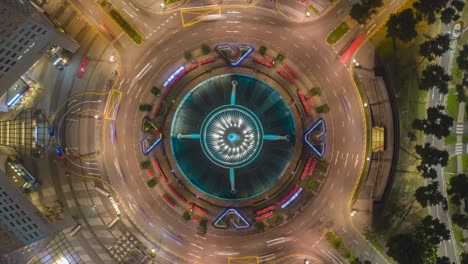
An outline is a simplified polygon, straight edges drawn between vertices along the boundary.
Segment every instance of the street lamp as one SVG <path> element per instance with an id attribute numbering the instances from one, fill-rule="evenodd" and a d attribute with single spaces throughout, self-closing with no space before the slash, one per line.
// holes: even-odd
<path id="1" fill-rule="evenodd" d="M 364 103 L 364 107 L 367 107 L 369 105 L 366 103 Z"/>
<path id="2" fill-rule="evenodd" d="M 100 116 L 96 115 L 94 117 L 95 119 L 99 119 L 97 118 Z"/>
<path id="3" fill-rule="evenodd" d="M 306 16 L 309 17 L 311 16 L 309 15 L 311 15 L 309 11 L 306 11 Z"/>
<path id="4" fill-rule="evenodd" d="M 352 210 L 351 212 L 351 216 L 353 216 L 357 214 L 357 211 L 356 210 Z"/>
<path id="5" fill-rule="evenodd" d="M 160 7 L 164 9 L 165 5 L 163 2 L 161 2 Z"/>

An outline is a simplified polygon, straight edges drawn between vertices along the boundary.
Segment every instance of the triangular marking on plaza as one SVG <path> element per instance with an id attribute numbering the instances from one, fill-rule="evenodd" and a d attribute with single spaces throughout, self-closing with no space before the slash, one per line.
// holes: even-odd
<path id="1" fill-rule="evenodd" d="M 203 20 L 199 19 L 204 16 L 217 14 L 221 15 L 221 7 L 219 6 L 209 6 L 207 7 L 197 7 L 180 9 L 181 18 L 183 27 L 191 26 L 192 25 L 201 21 Z"/>

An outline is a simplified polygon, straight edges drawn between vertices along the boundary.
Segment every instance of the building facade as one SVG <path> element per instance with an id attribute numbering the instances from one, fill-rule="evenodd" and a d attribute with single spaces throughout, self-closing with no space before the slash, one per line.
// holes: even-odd
<path id="1" fill-rule="evenodd" d="M 11 86 L 42 56 L 54 45 L 61 47 L 71 52 L 75 52 L 79 48 L 79 44 L 67 35 L 59 32 L 48 18 L 37 9 L 28 0 L 2 0 L 0 3 L 0 96 L 4 94 L 10 86 Z"/>

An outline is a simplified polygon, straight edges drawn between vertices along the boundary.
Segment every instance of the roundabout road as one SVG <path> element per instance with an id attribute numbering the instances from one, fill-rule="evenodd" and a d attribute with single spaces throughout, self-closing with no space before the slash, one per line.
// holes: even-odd
<path id="1" fill-rule="evenodd" d="M 332 228 L 345 237 L 345 244 L 357 249 L 358 256 L 376 263 L 385 262 L 351 226 L 349 213 L 350 199 L 357 179 L 361 172 L 364 160 L 366 132 L 362 102 L 354 85 L 349 67 L 341 63 L 335 50 L 325 43 L 326 36 L 340 21 L 340 16 L 332 11 L 347 5 L 342 1 L 325 16 L 315 21 L 302 24 L 293 23 L 278 15 L 269 1 L 260 1 L 256 6 L 248 8 L 222 8 L 227 18 L 221 21 L 199 23 L 185 28 L 181 26 L 179 13 L 174 12 L 164 15 L 156 15 L 140 10 L 141 16 L 135 12 L 134 22 L 143 32 L 151 34 L 140 46 L 135 46 L 120 32 L 113 42 L 120 58 L 122 76 L 116 86 L 123 94 L 115 124 L 117 134 L 115 142 L 111 140 L 109 131 L 104 131 L 103 144 L 107 150 L 101 155 L 107 174 L 113 186 L 118 193 L 125 210 L 161 248 L 188 261 L 203 263 L 225 263 L 228 257 L 239 256 L 263 256 L 264 261 L 284 263 L 298 263 L 296 256 L 303 254 L 320 263 L 328 263 L 337 260 L 345 262 L 337 253 L 330 252 L 328 245 L 321 237 L 325 228 Z M 330 106 L 331 111 L 322 117 L 327 121 L 327 141 L 329 145 L 325 158 L 330 164 L 326 181 L 322 185 L 319 194 L 297 215 L 285 224 L 265 233 L 240 237 L 231 236 L 227 239 L 210 228 L 205 237 L 198 236 L 194 223 L 184 222 L 180 213 L 167 206 L 158 188 L 149 189 L 146 183 L 148 176 L 139 167 L 142 155 L 139 142 L 141 137 L 140 126 L 144 114 L 138 110 L 138 105 L 149 101 L 153 95 L 148 91 L 154 84 L 160 83 L 182 63 L 184 51 L 194 49 L 205 43 L 234 42 L 258 46 L 265 45 L 272 50 L 284 52 L 287 60 L 295 62 L 292 66 L 306 79 L 311 76 L 311 80 L 322 88 L 321 100 Z M 93 12 L 82 11 L 88 16 L 108 24 L 113 23 L 96 7 Z M 92 1 L 81 1 L 76 6 L 85 4 L 95 5 Z M 312 120 L 303 120 L 305 127 L 310 127 Z M 116 1 L 115 6 L 123 5 L 124 1 Z M 348 11 L 341 11 L 341 19 Z M 314 120 L 318 119 L 319 115 L 314 115 Z M 344 101 L 350 106 L 345 108 Z M 172 111 L 176 108 L 169 106 Z"/>

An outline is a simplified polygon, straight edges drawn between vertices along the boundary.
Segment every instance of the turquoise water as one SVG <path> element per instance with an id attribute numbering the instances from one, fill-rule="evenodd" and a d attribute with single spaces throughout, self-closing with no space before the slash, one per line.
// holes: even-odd
<path id="1" fill-rule="evenodd" d="M 287 104 L 278 92 L 267 84 L 251 76 L 236 74 L 229 74 L 210 78 L 193 88 L 183 99 L 177 109 L 171 127 L 171 150 L 181 174 L 200 191 L 211 196 L 222 199 L 245 199 L 259 195 L 274 186 L 284 173 L 290 162 L 294 149 L 295 141 L 295 126 L 292 114 Z M 259 139 L 264 141 L 258 154 L 247 165 L 230 169 L 214 162 L 208 156 L 202 147 L 202 139 L 196 136 L 201 133 L 203 122 L 214 110 L 223 106 L 232 104 L 233 100 L 240 107 L 249 109 L 261 123 L 265 137 Z M 241 135 L 232 132 L 226 135 L 226 140 L 234 145 Z M 238 83 L 233 95 L 231 83 L 235 79 Z M 176 137 L 180 134 L 187 135 L 186 137 Z M 233 175 L 229 174 L 232 169 Z"/>

